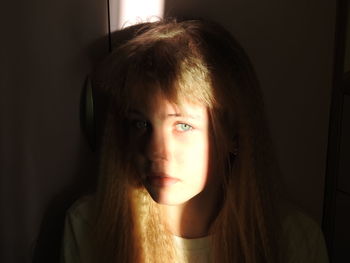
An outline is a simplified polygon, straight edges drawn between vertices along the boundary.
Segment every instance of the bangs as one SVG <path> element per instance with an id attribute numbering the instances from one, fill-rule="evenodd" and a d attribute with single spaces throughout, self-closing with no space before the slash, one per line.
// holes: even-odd
<path id="1" fill-rule="evenodd" d="M 153 98 L 159 93 L 170 102 L 175 104 L 181 107 L 181 103 L 185 101 L 205 106 L 212 109 L 216 103 L 214 99 L 212 84 L 212 77 L 206 65 L 201 57 L 197 56 L 195 50 L 191 50 L 190 48 L 177 50 L 178 43 L 173 39 L 161 39 L 151 45 L 144 44 L 136 47 L 130 51 L 127 61 L 124 83 L 123 104 L 128 103 L 126 110 L 132 105 L 144 105 L 152 104 Z"/>

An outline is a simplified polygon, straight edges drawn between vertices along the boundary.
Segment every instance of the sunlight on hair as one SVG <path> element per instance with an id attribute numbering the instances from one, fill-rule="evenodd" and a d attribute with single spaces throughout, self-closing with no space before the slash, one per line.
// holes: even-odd
<path id="1" fill-rule="evenodd" d="M 164 0 L 118 0 L 112 0 L 110 4 L 111 14 L 111 30 L 113 31 L 141 22 L 152 22 L 157 21 L 163 17 L 164 9 Z"/>

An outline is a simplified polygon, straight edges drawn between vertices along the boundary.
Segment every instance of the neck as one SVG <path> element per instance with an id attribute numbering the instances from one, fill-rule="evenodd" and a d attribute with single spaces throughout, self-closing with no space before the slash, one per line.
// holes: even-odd
<path id="1" fill-rule="evenodd" d="M 216 189 L 210 193 L 205 190 L 185 203 L 177 205 L 162 205 L 161 208 L 162 216 L 165 220 L 165 224 L 169 231 L 174 235 L 185 238 L 200 238 L 209 235 L 210 226 L 215 219 L 220 209 L 221 198 L 218 189 Z"/>

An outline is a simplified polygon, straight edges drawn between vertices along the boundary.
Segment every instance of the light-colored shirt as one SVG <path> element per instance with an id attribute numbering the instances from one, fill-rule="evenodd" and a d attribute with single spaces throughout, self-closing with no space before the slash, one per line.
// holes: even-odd
<path id="1" fill-rule="evenodd" d="M 209 263 L 210 261 L 210 238 L 209 236 L 205 237 L 192 239 L 188 239 L 177 236 L 173 236 L 176 252 L 183 256 L 180 258 L 183 258 L 187 259 L 186 262 L 201 263 Z"/>
<path id="2" fill-rule="evenodd" d="M 315 221 L 301 212 L 296 210 L 285 218 L 282 225 L 285 237 L 289 237 L 287 241 L 288 246 L 287 253 L 287 263 L 328 263 L 328 257 L 323 235 L 322 231 Z M 67 211 L 62 248 L 61 263 L 94 263 L 91 254 L 92 248 L 87 234 L 92 227 L 91 222 L 92 214 L 92 197 L 83 197 L 74 203 L 71 208 Z M 197 263 L 210 263 L 210 236 L 206 237 L 193 239 L 186 239 L 178 236 L 174 236 L 174 243 L 176 247 L 176 251 L 187 258 L 186 262 Z"/>

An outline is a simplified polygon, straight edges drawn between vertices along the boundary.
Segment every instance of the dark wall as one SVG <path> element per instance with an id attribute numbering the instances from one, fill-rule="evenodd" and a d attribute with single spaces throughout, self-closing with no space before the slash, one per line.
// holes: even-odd
<path id="1" fill-rule="evenodd" d="M 34 253 L 37 262 L 55 262 L 54 256 L 58 254 L 65 208 L 69 205 L 79 193 L 92 186 L 94 179 L 94 158 L 82 134 L 79 124 L 79 107 L 81 92 L 85 79 L 92 66 L 108 49 L 107 41 L 102 39 L 107 33 L 107 9 L 105 1 L 73 1 L 65 0 L 59 1 L 47 0 L 21 1 L 4 1 L 1 8 L 1 22 L 0 103 L 0 222 L 0 262 L 31 262 Z"/>

